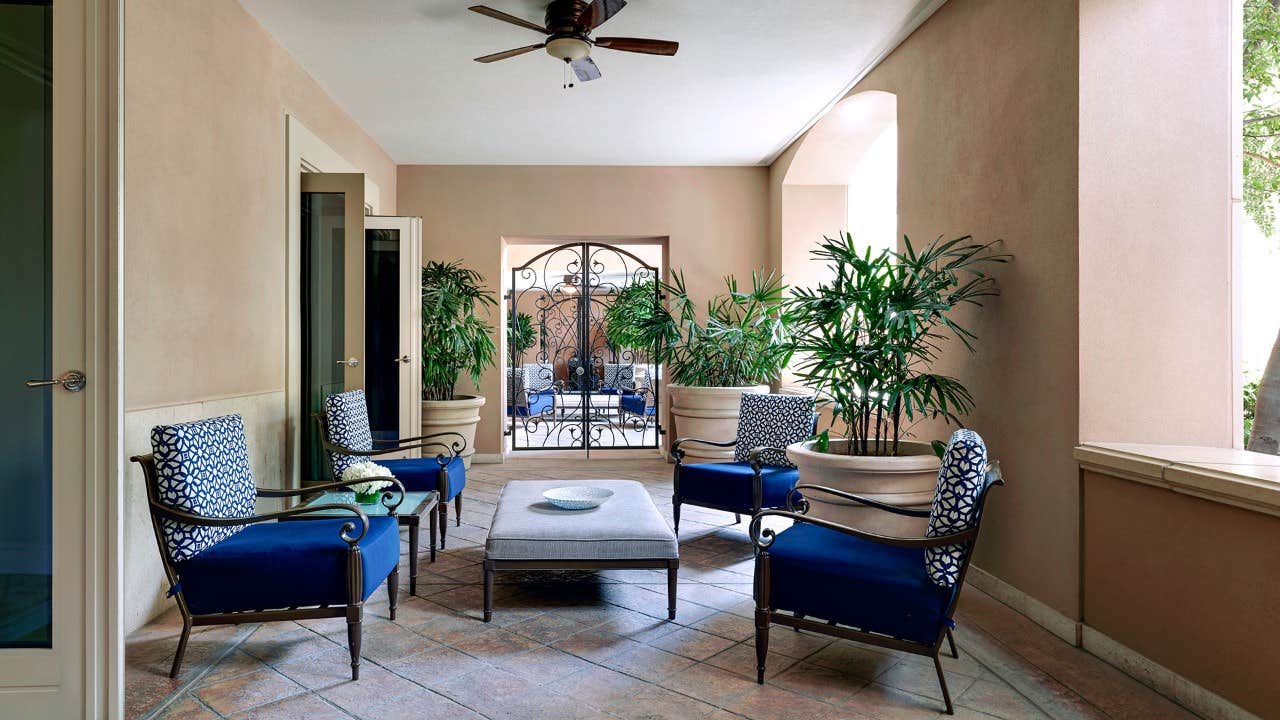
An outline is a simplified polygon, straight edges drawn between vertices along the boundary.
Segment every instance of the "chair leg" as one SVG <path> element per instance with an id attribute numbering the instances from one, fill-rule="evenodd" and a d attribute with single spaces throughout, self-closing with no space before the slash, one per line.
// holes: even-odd
<path id="1" fill-rule="evenodd" d="M 389 612 L 390 620 L 394 622 L 396 618 L 398 592 L 399 572 L 398 565 L 389 575 L 387 579 L 387 589 L 389 600 Z M 415 562 L 415 558 L 411 558 L 411 562 Z"/>
<path id="2" fill-rule="evenodd" d="M 950 715 L 954 715 L 954 710 L 940 660 L 936 653 L 933 657 L 934 663 L 943 695 L 944 700 L 946 707 L 946 714 Z"/>
<path id="3" fill-rule="evenodd" d="M 348 630 L 348 641 L 351 664 L 352 681 L 357 681 L 359 677 L 359 671 L 362 631 L 362 606 L 348 606 L 347 614 Z"/>
<path id="4" fill-rule="evenodd" d="M 769 622 L 766 610 L 757 609 L 755 617 L 756 625 L 756 647 L 757 669 L 757 684 L 764 684 L 766 662 L 769 640 Z"/>
<path id="5" fill-rule="evenodd" d="M 678 496 L 673 496 L 672 502 L 673 504 L 673 510 L 674 532 L 678 535 L 680 521 L 681 507 L 681 503 Z"/>
<path id="6" fill-rule="evenodd" d="M 735 520 L 735 524 L 741 524 L 741 514 L 739 513 L 734 513 Z"/>
<path id="7" fill-rule="evenodd" d="M 950 649 L 952 657 L 958 659 L 959 657 L 957 647 L 954 640 L 952 631 L 949 627 L 946 631 L 946 635 Z"/>
<path id="8" fill-rule="evenodd" d="M 454 497 L 455 513 L 455 518 L 456 526 L 460 527 L 461 523 L 462 501 L 462 494 L 461 491 Z"/>
<path id="9" fill-rule="evenodd" d="M 441 501 L 438 506 L 439 522 L 439 531 L 440 549 L 443 550 L 446 545 L 447 521 L 447 515 L 448 505 L 447 501 Z"/>
<path id="10" fill-rule="evenodd" d="M 176 678 L 179 672 L 190 635 L 191 629 L 191 625 L 189 620 L 184 619 L 184 623 L 179 642 L 169 676 L 172 679 Z"/>

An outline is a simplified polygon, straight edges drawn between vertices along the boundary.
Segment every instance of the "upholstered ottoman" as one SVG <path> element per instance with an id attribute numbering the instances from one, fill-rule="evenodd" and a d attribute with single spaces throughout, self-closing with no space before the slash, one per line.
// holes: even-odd
<path id="1" fill-rule="evenodd" d="M 638 482 L 626 480 L 589 480 L 585 481 L 512 481 L 507 484 L 499 497 L 486 545 L 484 564 L 484 621 L 491 621 L 494 574 L 499 570 L 529 570 L 666 568 L 668 581 L 668 618 L 675 619 L 677 571 L 679 563 L 677 538 L 657 509 L 645 488 Z M 578 485 L 610 489 L 615 494 L 599 508 L 575 511 L 558 509 L 541 496 L 546 489 Z"/>

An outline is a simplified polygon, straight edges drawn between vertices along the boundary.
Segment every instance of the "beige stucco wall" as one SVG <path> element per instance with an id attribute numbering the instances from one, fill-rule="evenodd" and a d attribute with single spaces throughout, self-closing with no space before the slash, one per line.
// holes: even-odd
<path id="1" fill-rule="evenodd" d="M 245 416 L 252 464 L 260 486 L 281 485 L 285 458 L 286 232 L 286 114 L 292 114 L 351 164 L 364 169 L 383 194 L 382 212 L 394 210 L 396 175 L 394 163 L 322 90 L 235 0 L 125 0 L 124 172 L 127 190 L 124 209 L 125 449 L 130 454 L 148 451 L 151 425 L 235 412 Z M 127 633 L 173 603 L 162 598 L 163 577 L 148 518 L 140 470 L 130 463 L 125 478 L 125 581 L 130 593 L 125 612 Z"/>
<path id="2" fill-rule="evenodd" d="M 780 267 L 790 287 L 813 287 L 828 275 L 823 264 L 813 261 L 810 252 L 825 237 L 836 238 L 848 225 L 848 185 L 796 185 L 788 184 L 781 189 L 784 197 L 781 231 Z"/>
<path id="3" fill-rule="evenodd" d="M 127 0 L 125 12 L 125 222 L 126 408 L 150 406 L 283 389 L 285 380 L 286 114 L 292 114 L 343 157 L 371 177 L 387 200 L 380 209 L 385 215 L 394 211 L 396 165 L 235 0 Z"/>
<path id="4" fill-rule="evenodd" d="M 761 167 L 583 167 L 555 166 L 410 166 L 399 167 L 397 206 L 402 214 L 423 216 L 423 251 L 426 259 L 459 260 L 482 273 L 495 290 L 502 286 L 502 237 L 554 236 L 575 238 L 624 237 L 667 238 L 670 267 L 684 271 L 696 296 L 705 297 L 722 288 L 722 275 L 735 274 L 741 280 L 748 278 L 751 270 L 768 264 L 768 169 Z M 484 406 L 477 436 L 477 453 L 502 452 L 501 370 L 495 369 L 485 375 L 479 392 L 492 400 Z"/>
<path id="5" fill-rule="evenodd" d="M 1233 201 L 1231 19 L 1233 3 L 1190 0 L 1080 0 L 1080 434 L 1082 440 L 1232 446 L 1238 393 L 1233 391 L 1232 246 Z"/>
<path id="6" fill-rule="evenodd" d="M 1077 94 L 1077 18 L 1075 2 L 973 0 L 946 4 L 851 91 L 881 90 L 896 93 L 899 135 L 898 198 L 899 230 L 918 242 L 969 233 L 981 240 L 1003 239 L 1016 261 L 995 271 L 1004 294 L 977 313 L 965 313 L 980 338 L 976 355 L 953 351 L 939 369 L 960 378 L 974 394 L 978 409 L 966 422 L 984 435 L 1002 465 L 1009 485 L 993 494 L 977 561 L 983 568 L 1073 618 L 1078 614 L 1077 470 L 1070 454 L 1077 438 Z M 781 187 L 798 145 L 793 145 L 771 167 L 772 254 L 784 257 L 780 243 L 786 218 Z M 947 428 L 922 428 L 923 439 L 946 438 Z"/>

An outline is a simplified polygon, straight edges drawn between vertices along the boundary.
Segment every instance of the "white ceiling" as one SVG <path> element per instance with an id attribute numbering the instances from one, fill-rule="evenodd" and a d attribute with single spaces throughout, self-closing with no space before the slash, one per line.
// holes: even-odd
<path id="1" fill-rule="evenodd" d="M 257 19 L 398 163 L 469 164 L 751 165 L 769 162 L 874 63 L 940 4 L 941 0 L 633 0 L 595 34 L 677 40 L 681 48 L 674 58 L 595 49 L 592 54 L 604 77 L 568 91 L 561 89 L 562 64 L 540 51 L 487 65 L 474 62 L 473 57 L 543 41 L 537 33 L 467 11 L 478 0 L 240 0 Z M 547 0 L 483 0 L 484 4 L 541 24 Z"/>

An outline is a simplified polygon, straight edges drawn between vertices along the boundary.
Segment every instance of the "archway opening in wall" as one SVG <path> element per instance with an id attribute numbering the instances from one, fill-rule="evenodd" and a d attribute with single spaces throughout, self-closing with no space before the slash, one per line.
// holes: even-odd
<path id="1" fill-rule="evenodd" d="M 825 265 L 812 259 L 811 252 L 824 237 L 833 237 L 842 232 L 852 233 L 855 243 L 874 252 L 897 247 L 897 188 L 898 184 L 897 103 L 895 94 L 879 91 L 867 91 L 852 95 L 839 102 L 808 131 L 801 141 L 783 178 L 781 212 L 781 271 L 790 287 L 814 287 L 830 274 Z M 783 385 L 795 387 L 794 378 L 784 372 Z"/>
<path id="2" fill-rule="evenodd" d="M 782 192 L 781 270 L 792 286 L 810 286 L 823 279 L 823 265 L 811 261 L 809 253 L 822 238 L 848 231 L 857 243 L 873 250 L 896 247 L 897 227 L 897 103 L 895 94 L 879 91 L 865 91 L 843 99 L 805 134 L 784 176 Z"/>

